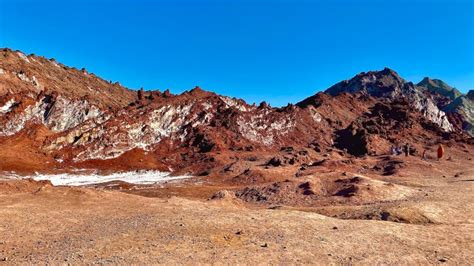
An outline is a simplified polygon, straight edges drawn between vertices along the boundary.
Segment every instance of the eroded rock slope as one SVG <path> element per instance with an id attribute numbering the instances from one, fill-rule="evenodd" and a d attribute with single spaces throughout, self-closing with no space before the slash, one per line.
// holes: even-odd
<path id="1" fill-rule="evenodd" d="M 105 81 L 86 71 L 67 67 L 53 60 L 33 55 L 27 56 L 18 51 L 3 49 L 0 55 L 0 147 L 5 150 L 0 153 L 0 157 L 6 158 L 0 170 L 17 170 L 22 168 L 12 158 L 22 151 L 25 159 L 21 162 L 27 165 L 30 158 L 36 162 L 42 157 L 44 170 L 78 167 L 113 169 L 117 167 L 134 169 L 143 168 L 173 169 L 190 167 L 191 172 L 224 164 L 213 155 L 227 153 L 251 153 L 280 151 L 284 147 L 299 147 L 317 150 L 326 149 L 335 149 L 355 155 L 376 154 L 387 152 L 389 146 L 402 141 L 420 142 L 437 139 L 468 139 L 464 130 L 470 127 L 456 122 L 472 115 L 472 109 L 456 106 L 456 99 L 441 107 L 438 91 L 425 89 L 404 80 L 393 70 L 387 69 L 362 73 L 349 80 L 338 83 L 327 90 L 310 97 L 297 104 L 275 109 L 264 102 L 258 105 L 250 105 L 242 100 L 219 95 L 205 91 L 197 87 L 180 95 L 174 95 L 167 91 L 133 91 L 123 87 L 119 84 Z"/>

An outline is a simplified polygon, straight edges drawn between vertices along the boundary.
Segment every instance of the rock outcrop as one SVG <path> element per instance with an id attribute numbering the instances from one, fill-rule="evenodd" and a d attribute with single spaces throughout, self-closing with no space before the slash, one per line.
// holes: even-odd
<path id="1" fill-rule="evenodd" d="M 436 105 L 444 112 L 447 114 L 448 119 L 453 126 L 459 130 L 462 130 L 474 137 L 474 93 L 471 89 L 467 95 L 463 95 L 460 91 L 450 86 L 441 80 L 437 79 L 424 78 L 421 82 L 417 84 L 419 88 L 431 97 Z"/>
<path id="2" fill-rule="evenodd" d="M 425 117 L 446 131 L 453 131 L 453 128 L 445 113 L 438 108 L 431 97 L 426 95 L 412 83 L 404 80 L 393 70 L 386 68 L 381 71 L 362 72 L 350 80 L 343 81 L 333 86 L 326 90 L 326 93 L 335 96 L 344 92 L 351 93 L 365 93 L 373 97 L 393 100 L 397 100 L 401 98 L 407 99 L 418 111 L 422 112 Z"/>
<path id="3" fill-rule="evenodd" d="M 239 99 L 219 95 L 205 91 L 198 87 L 176 96 L 168 91 L 133 91 L 116 84 L 105 81 L 86 71 L 67 67 L 52 60 L 3 49 L 0 58 L 0 149 L 16 149 L 20 146 L 34 158 L 42 154 L 47 168 L 76 167 L 112 167 L 117 164 L 129 169 L 144 167 L 157 168 L 186 169 L 196 164 L 190 171 L 207 171 L 206 167 L 214 167 L 223 163 L 214 158 L 214 154 L 260 152 L 278 152 L 286 146 L 299 151 L 309 147 L 318 151 L 336 149 L 358 156 L 381 153 L 387 150 L 390 144 L 400 140 L 418 142 L 421 132 L 429 140 L 454 135 L 462 137 L 461 129 L 448 121 L 448 117 L 436 104 L 430 94 L 400 77 L 393 70 L 387 69 L 359 74 L 350 80 L 341 82 L 322 92 L 308 98 L 296 105 L 274 108 L 264 102 L 258 106 L 250 105 Z M 457 112 L 467 116 L 472 115 L 472 106 L 467 105 L 458 97 L 445 108 L 450 113 Z M 0 170 L 9 170 L 6 166 L 0 164 Z M 463 124 L 462 129 L 471 130 Z"/>

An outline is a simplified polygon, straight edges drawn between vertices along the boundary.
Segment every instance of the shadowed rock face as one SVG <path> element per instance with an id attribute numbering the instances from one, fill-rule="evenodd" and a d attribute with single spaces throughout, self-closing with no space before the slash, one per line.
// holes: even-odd
<path id="1" fill-rule="evenodd" d="M 471 92 L 471 99 L 469 95 L 462 95 L 454 100 L 448 105 L 444 109 L 447 114 L 451 117 L 453 121 L 457 122 L 456 124 L 458 128 L 467 132 L 472 136 L 474 136 L 474 100 L 472 100 L 472 90 Z"/>
<path id="2" fill-rule="evenodd" d="M 469 91 L 466 96 L 467 96 L 468 99 L 472 101 L 474 101 L 474 90 L 469 90 Z"/>
<path id="3" fill-rule="evenodd" d="M 428 90 L 430 93 L 435 94 L 439 94 L 450 99 L 451 100 L 453 100 L 462 95 L 462 93 L 458 90 L 450 86 L 441 80 L 437 79 L 430 79 L 429 77 L 425 77 L 422 81 L 417 84 L 417 86 L 421 87 L 424 89 Z"/>
<path id="4" fill-rule="evenodd" d="M 179 167 L 207 162 L 213 165 L 220 164 L 204 154 L 229 151 L 238 152 L 279 151 L 283 147 L 317 147 L 318 150 L 335 147 L 356 155 L 381 152 L 391 143 L 402 137 L 407 140 L 423 132 L 434 137 L 440 137 L 443 132 L 461 133 L 448 120 L 444 112 L 437 107 L 432 98 L 411 83 L 406 82 L 390 69 L 361 73 L 350 80 L 341 82 L 331 87 L 324 93 L 319 93 L 297 104 L 275 109 L 264 103 L 257 106 L 248 104 L 242 100 L 219 95 L 197 87 L 180 95 L 174 95 L 167 91 L 131 91 L 119 85 L 104 81 L 91 74 L 64 66 L 54 61 L 31 55 L 27 56 L 7 49 L 2 52 L 0 59 L 0 146 L 6 149 L 17 149 L 13 144 L 16 139 L 31 152 L 41 153 L 67 165 L 117 159 L 139 150 L 145 155 L 161 158 L 160 166 Z M 128 164 L 144 158 L 126 157 L 121 163 Z M 34 140 L 24 135 L 36 135 Z M 40 128 L 41 134 L 33 134 Z M 149 163 L 155 166 L 155 158 Z"/>

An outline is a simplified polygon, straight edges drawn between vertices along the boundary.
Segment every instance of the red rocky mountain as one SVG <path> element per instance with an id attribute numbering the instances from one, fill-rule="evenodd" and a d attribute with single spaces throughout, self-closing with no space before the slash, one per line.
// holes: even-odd
<path id="1" fill-rule="evenodd" d="M 54 60 L 5 49 L 0 51 L 0 170 L 25 172 L 38 171 L 52 172 L 76 168 L 92 168 L 107 171 L 138 169 L 156 169 L 199 174 L 204 172 L 221 171 L 230 159 L 274 154 L 286 149 L 310 150 L 315 152 L 330 151 L 339 151 L 350 156 L 360 156 L 386 153 L 391 145 L 408 141 L 420 149 L 424 145 L 440 140 L 468 141 L 469 137 L 455 119 L 463 119 L 463 115 L 446 115 L 437 104 L 439 100 L 428 90 L 404 80 L 393 70 L 387 69 L 362 73 L 349 80 L 341 82 L 296 104 L 274 109 L 264 102 L 257 106 L 248 104 L 242 100 L 219 95 L 197 88 L 175 96 L 168 91 L 136 91 L 125 88 L 119 84 L 106 81 L 83 69 L 79 70 L 62 65 Z"/>

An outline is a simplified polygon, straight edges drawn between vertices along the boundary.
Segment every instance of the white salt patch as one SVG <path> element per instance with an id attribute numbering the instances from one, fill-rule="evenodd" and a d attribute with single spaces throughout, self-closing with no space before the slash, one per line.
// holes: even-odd
<path id="1" fill-rule="evenodd" d="M 38 181 L 41 180 L 50 180 L 53 185 L 58 186 L 62 185 L 75 186 L 80 186 L 103 183 L 114 181 L 122 181 L 134 184 L 154 184 L 169 181 L 191 178 L 193 176 L 170 176 L 170 172 L 150 171 L 137 171 L 135 172 L 122 172 L 114 173 L 109 175 L 89 174 L 38 174 L 31 176 L 9 176 L 13 178 L 31 178 Z"/>
<path id="2" fill-rule="evenodd" d="M 0 75 L 6 74 L 5 73 L 4 69 L 0 68 Z"/>
<path id="3" fill-rule="evenodd" d="M 205 102 L 201 103 L 201 104 L 205 110 L 208 110 L 212 108 L 212 104 Z"/>
<path id="4" fill-rule="evenodd" d="M 22 73 L 18 73 L 18 77 L 23 81 L 28 82 L 32 82 L 31 80 L 26 74 Z"/>
<path id="5" fill-rule="evenodd" d="M 36 87 L 34 88 L 40 89 L 41 87 L 41 86 L 39 82 L 35 76 L 33 76 L 32 78 L 32 82 L 31 80 L 32 84 Z"/>
<path id="6" fill-rule="evenodd" d="M 15 100 L 13 99 L 12 99 L 8 101 L 4 106 L 0 107 L 0 113 L 7 113 L 11 111 L 11 107 L 15 104 Z"/>
<path id="7" fill-rule="evenodd" d="M 57 62 L 53 60 L 49 61 L 56 67 L 60 68 L 59 64 Z"/>
<path id="8" fill-rule="evenodd" d="M 17 52 L 18 56 L 23 60 L 29 63 L 30 63 L 30 62 L 26 55 L 20 52 Z"/>
<path id="9" fill-rule="evenodd" d="M 219 96 L 222 101 L 228 106 L 226 107 L 233 107 L 239 110 L 244 112 L 248 111 L 246 107 L 243 104 L 236 100 L 225 96 Z"/>
<path id="10" fill-rule="evenodd" d="M 318 123 L 322 121 L 322 117 L 311 105 L 309 110 L 312 117 L 314 121 Z"/>

